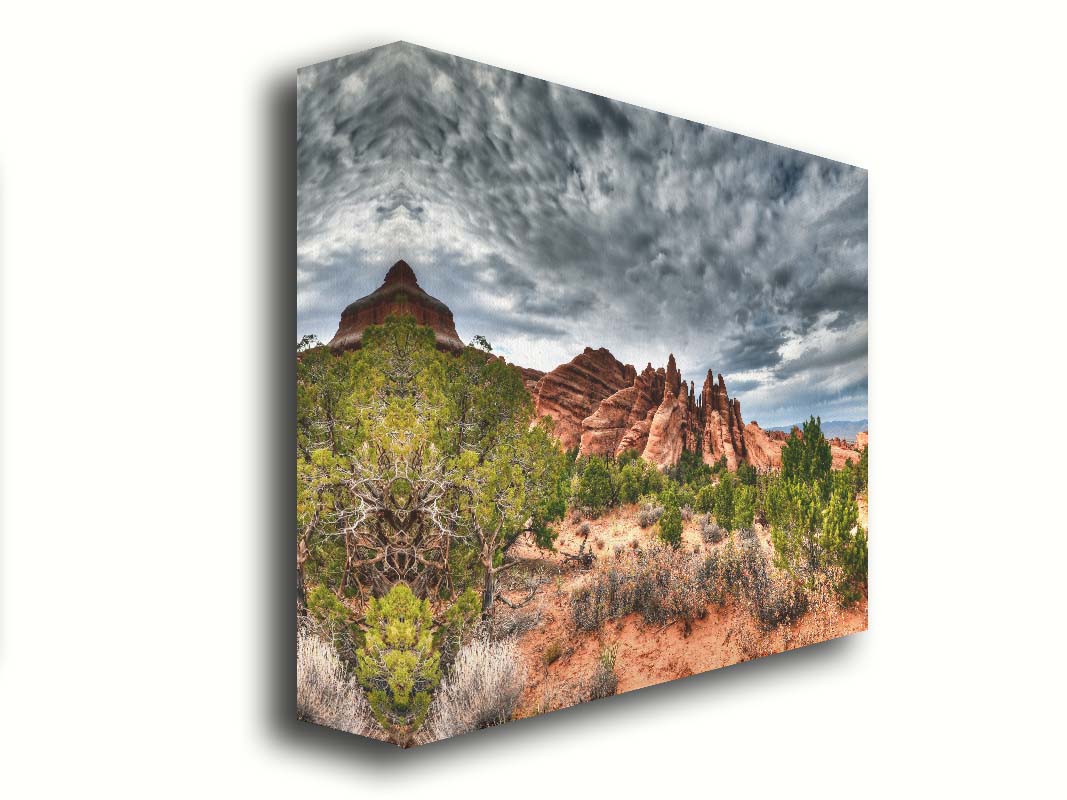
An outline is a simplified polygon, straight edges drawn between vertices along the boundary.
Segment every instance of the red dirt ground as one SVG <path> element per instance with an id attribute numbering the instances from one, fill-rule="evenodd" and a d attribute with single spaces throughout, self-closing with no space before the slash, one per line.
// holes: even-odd
<path id="1" fill-rule="evenodd" d="M 563 568 L 561 552 L 576 553 L 581 541 L 580 524 L 569 520 L 562 525 L 555 552 L 540 551 L 528 543 L 518 543 L 511 553 L 528 560 L 527 566 L 540 572 L 544 583 L 522 613 L 540 613 L 539 625 L 520 636 L 519 645 L 528 669 L 527 684 L 516 717 L 530 716 L 572 705 L 585 699 L 583 685 L 595 672 L 603 647 L 617 644 L 615 672 L 619 680 L 617 694 L 867 629 L 867 601 L 841 611 L 833 602 L 820 603 L 796 623 L 767 633 L 758 629 L 745 609 L 735 605 L 709 607 L 706 617 L 692 622 L 688 636 L 681 621 L 664 626 L 649 625 L 637 614 L 606 622 L 597 632 L 577 631 L 571 618 L 570 593 L 587 575 L 575 567 Z M 643 530 L 636 524 L 637 506 L 626 506 L 595 520 L 585 520 L 590 529 L 589 542 L 600 562 L 611 560 L 616 546 L 629 547 L 635 539 L 640 545 L 656 536 L 656 525 Z M 683 547 L 705 549 L 695 520 L 683 524 Z M 761 542 L 770 555 L 769 530 L 756 528 Z M 516 600 L 526 593 L 518 589 L 506 593 Z M 560 654 L 549 663 L 546 654 L 554 649 Z"/>

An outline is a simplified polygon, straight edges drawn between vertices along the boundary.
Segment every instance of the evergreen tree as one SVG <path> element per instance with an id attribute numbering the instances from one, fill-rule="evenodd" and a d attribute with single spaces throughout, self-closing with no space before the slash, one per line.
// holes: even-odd
<path id="1" fill-rule="evenodd" d="M 682 521 L 680 508 L 674 491 L 669 489 L 661 495 L 661 501 L 663 505 L 663 512 L 659 520 L 659 536 L 665 542 L 675 547 L 680 546 L 682 531 Z"/>
<path id="2" fill-rule="evenodd" d="M 711 513 L 714 511 L 716 492 L 716 487 L 710 484 L 707 484 L 699 489 L 695 497 L 695 506 L 696 510 L 702 513 Z"/>
<path id="3" fill-rule="evenodd" d="M 731 472 L 723 472 L 715 491 L 714 504 L 714 516 L 719 525 L 727 530 L 732 529 L 734 519 L 735 499 L 735 479 Z"/>
<path id="4" fill-rule="evenodd" d="M 735 530 L 753 527 L 754 519 L 756 508 L 756 487 L 749 485 L 739 484 L 734 491 L 732 520 L 730 528 Z"/>
<path id="5" fill-rule="evenodd" d="M 782 478 L 788 481 L 794 480 L 806 483 L 816 483 L 822 487 L 824 494 L 828 494 L 827 482 L 830 476 L 832 463 L 831 448 L 821 430 L 821 419 L 812 416 L 808 422 L 804 422 L 802 434 L 798 436 L 795 430 L 782 450 Z"/>
<path id="6" fill-rule="evenodd" d="M 611 471 L 606 461 L 598 456 L 590 456 L 583 464 L 574 499 L 577 505 L 587 510 L 593 517 L 598 516 L 613 504 L 614 494 Z"/>
<path id="7" fill-rule="evenodd" d="M 757 482 L 757 477 L 758 473 L 754 467 L 746 462 L 743 462 L 738 465 L 736 476 L 740 484 L 748 486 L 755 486 Z"/>

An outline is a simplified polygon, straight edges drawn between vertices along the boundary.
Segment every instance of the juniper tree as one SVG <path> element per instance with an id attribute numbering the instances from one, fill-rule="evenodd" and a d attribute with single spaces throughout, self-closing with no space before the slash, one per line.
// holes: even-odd
<path id="1" fill-rule="evenodd" d="M 367 698 L 376 720 L 397 744 L 406 746 L 426 718 L 433 691 L 440 681 L 439 655 L 433 645 L 433 621 L 428 600 L 420 600 L 405 584 L 397 584 L 383 597 L 370 599 L 366 615 L 365 644 L 357 653 L 356 677 L 367 692 Z"/>
<path id="2" fill-rule="evenodd" d="M 665 542 L 675 547 L 680 546 L 682 531 L 682 519 L 677 497 L 674 491 L 669 489 L 660 496 L 663 504 L 663 512 L 659 519 L 659 536 Z"/>

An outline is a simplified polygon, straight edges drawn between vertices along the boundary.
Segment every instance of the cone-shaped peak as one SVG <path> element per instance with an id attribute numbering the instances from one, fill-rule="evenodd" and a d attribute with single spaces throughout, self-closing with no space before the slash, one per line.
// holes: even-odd
<path id="1" fill-rule="evenodd" d="M 438 346 L 443 349 L 459 351 L 465 347 L 457 334 L 451 311 L 444 303 L 426 293 L 419 285 L 414 271 L 406 261 L 400 259 L 388 271 L 381 286 L 372 293 L 351 303 L 343 312 L 337 332 L 329 344 L 336 349 L 347 349 L 361 346 L 363 331 L 368 325 L 381 325 L 390 315 L 414 317 L 417 323 L 433 329 Z"/>
<path id="2" fill-rule="evenodd" d="M 398 260 L 388 271 L 383 282 L 383 286 L 405 285 L 418 287 L 418 282 L 415 274 L 413 270 L 407 262 L 403 260 Z"/>

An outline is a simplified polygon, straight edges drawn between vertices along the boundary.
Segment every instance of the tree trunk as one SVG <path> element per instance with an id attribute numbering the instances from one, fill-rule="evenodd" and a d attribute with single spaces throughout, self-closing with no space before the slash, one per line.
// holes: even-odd
<path id="1" fill-rule="evenodd" d="M 303 564 L 302 560 L 297 563 L 297 612 L 298 616 L 304 616 L 307 612 L 307 604 Z"/>
<path id="2" fill-rule="evenodd" d="M 482 619 L 489 618 L 495 598 L 495 576 L 490 559 L 489 563 L 483 562 L 483 566 L 485 570 L 482 597 Z"/>

